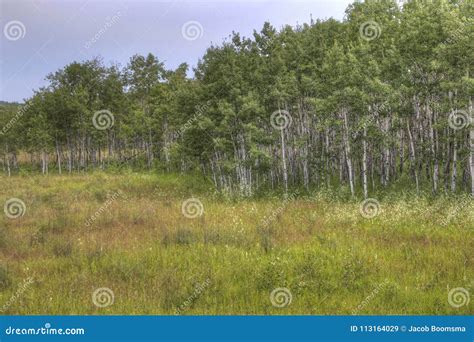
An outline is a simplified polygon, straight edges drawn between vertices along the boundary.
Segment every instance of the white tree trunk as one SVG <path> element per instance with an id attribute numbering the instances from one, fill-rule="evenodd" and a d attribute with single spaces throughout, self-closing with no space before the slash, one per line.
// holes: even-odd
<path id="1" fill-rule="evenodd" d="M 470 140 L 469 144 L 470 148 L 470 162 L 471 184 L 471 195 L 474 196 L 474 127 L 473 108 L 472 97 L 470 97 L 469 100 L 469 113 L 470 117 L 469 118 L 471 127 L 470 134 Z"/>
<path id="2" fill-rule="evenodd" d="M 416 158 L 414 142 L 412 133 L 411 132 L 410 124 L 409 123 L 409 118 L 407 121 L 407 131 L 409 136 L 410 156 L 410 161 L 412 169 L 413 169 L 417 193 L 419 193 L 419 187 L 418 172 L 416 162 Z"/>
<path id="3" fill-rule="evenodd" d="M 471 183 L 471 195 L 473 195 L 474 197 L 474 129 L 471 129 L 470 134 L 470 163 Z"/>
<path id="4" fill-rule="evenodd" d="M 353 197 L 355 193 L 354 184 L 353 173 L 353 169 L 351 157 L 351 151 L 349 141 L 349 133 L 347 115 L 347 110 L 343 108 L 344 130 L 343 137 L 344 141 L 346 158 L 347 168 L 348 166 L 349 181 L 351 193 Z"/>
<path id="5" fill-rule="evenodd" d="M 451 191 L 454 192 L 456 191 L 457 177 L 457 142 L 456 137 L 454 137 L 453 148 L 453 158 L 452 162 L 453 162 L 452 168 L 451 183 Z"/>
<path id="6" fill-rule="evenodd" d="M 363 165 L 362 163 L 363 170 L 363 184 L 364 198 L 368 198 L 367 176 L 367 129 L 368 128 L 364 127 L 363 136 Z"/>
<path id="7" fill-rule="evenodd" d="M 288 192 L 288 178 L 286 160 L 286 153 L 285 144 L 284 133 L 284 129 L 282 129 L 280 130 L 281 134 L 281 143 L 282 147 L 281 151 L 282 157 L 282 163 L 283 177 L 285 189 L 285 194 L 289 193 Z"/>

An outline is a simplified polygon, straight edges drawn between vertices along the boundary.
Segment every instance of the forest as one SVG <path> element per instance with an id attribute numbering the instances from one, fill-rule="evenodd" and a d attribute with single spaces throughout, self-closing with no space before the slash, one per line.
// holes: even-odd
<path id="1" fill-rule="evenodd" d="M 161 47 L 147 46 L 144 54 L 126 55 L 122 64 L 99 57 L 76 61 L 46 75 L 44 85 L 21 103 L 0 102 L 0 200 L 4 212 L 0 217 L 0 314 L 15 315 L 473 315 L 472 294 L 474 287 L 474 228 L 473 1 L 452 0 L 382 1 L 369 0 L 348 5 L 343 19 L 318 19 L 321 13 L 308 13 L 308 23 L 276 27 L 266 21 L 248 37 L 234 31 L 220 43 L 211 44 L 194 66 L 176 63 L 171 69 L 157 53 Z M 148 1 L 133 4 L 141 11 L 151 11 Z M 92 13 L 101 9 L 97 2 L 87 9 Z M 123 30 L 136 23 L 122 21 Z"/>
<path id="2" fill-rule="evenodd" d="M 2 103 L 0 117 L 0 151 L 3 170 L 8 177 L 24 170 L 59 174 L 128 167 L 167 173 L 198 173 L 210 178 L 219 191 L 251 196 L 260 188 L 277 190 L 338 188 L 352 196 L 365 196 L 382 189 L 404 189 L 433 194 L 458 193 L 474 193 L 473 64 L 473 2 L 457 0 L 435 0 L 431 1 L 377 1 L 355 2 L 348 7 L 343 20 L 313 20 L 301 25 L 276 28 L 267 22 L 249 38 L 233 31 L 221 44 L 211 45 L 191 73 L 189 66 L 184 63 L 174 70 L 167 70 L 163 62 L 153 54 L 132 56 L 126 66 L 104 61 L 99 57 L 84 61 L 75 61 L 47 75 L 48 85 L 38 90 L 22 104 Z"/>

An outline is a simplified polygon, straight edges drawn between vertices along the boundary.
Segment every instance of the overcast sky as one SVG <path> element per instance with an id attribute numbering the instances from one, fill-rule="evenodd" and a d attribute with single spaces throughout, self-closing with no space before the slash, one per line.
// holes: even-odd
<path id="1" fill-rule="evenodd" d="M 314 19 L 343 18 L 345 9 L 351 0 L 329 0 L 297 1 L 286 0 L 270 1 L 257 0 L 229 1 L 172 1 L 150 0 L 128 1 L 108 0 L 1 0 L 0 9 L 1 38 L 0 43 L 0 100 L 21 102 L 32 94 L 32 90 L 46 84 L 44 79 L 46 75 L 72 62 L 102 56 L 105 63 L 116 62 L 124 66 L 132 55 L 153 53 L 171 70 L 184 61 L 193 67 L 211 43 L 221 43 L 233 30 L 245 36 L 251 36 L 253 29 L 260 30 L 264 22 L 268 21 L 278 28 L 285 24 L 295 25 L 309 22 L 311 13 Z"/>

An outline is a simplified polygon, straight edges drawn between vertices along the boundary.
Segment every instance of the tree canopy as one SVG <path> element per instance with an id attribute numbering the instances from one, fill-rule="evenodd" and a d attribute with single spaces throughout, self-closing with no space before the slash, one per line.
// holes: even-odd
<path id="1" fill-rule="evenodd" d="M 366 196 L 375 189 L 404 184 L 419 191 L 427 187 L 434 193 L 463 191 L 474 193 L 474 126 L 472 114 L 473 78 L 473 2 L 460 0 L 406 1 L 387 1 L 355 2 L 347 8 L 344 20 L 318 20 L 296 27 L 287 26 L 277 29 L 267 22 L 249 38 L 234 32 L 222 44 L 210 46 L 195 68 L 193 78 L 187 78 L 188 65 L 182 64 L 175 70 L 167 70 L 156 55 L 132 56 L 127 66 L 105 65 L 102 59 L 74 62 L 47 76 L 50 85 L 36 91 L 21 107 L 3 106 L 0 115 L 0 148 L 5 173 L 19 172 L 19 152 L 29 153 L 34 166 L 38 165 L 44 173 L 50 172 L 51 165 L 61 173 L 109 167 L 113 165 L 132 165 L 167 172 L 193 172 L 197 170 L 210 177 L 217 187 L 250 195 L 258 188 L 325 187 L 343 186 L 353 195 L 360 192 Z"/>

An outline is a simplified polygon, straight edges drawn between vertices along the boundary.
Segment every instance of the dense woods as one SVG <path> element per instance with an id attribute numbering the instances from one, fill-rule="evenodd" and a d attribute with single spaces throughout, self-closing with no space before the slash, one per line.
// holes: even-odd
<path id="1" fill-rule="evenodd" d="M 371 192 L 388 187 L 406 187 L 417 191 L 474 193 L 474 126 L 472 114 L 474 86 L 473 53 L 473 1 L 431 1 L 367 1 L 350 5 L 342 22 L 331 19 L 314 21 L 297 27 L 286 26 L 278 29 L 267 23 L 250 38 L 234 33 L 221 44 L 210 46 L 194 70 L 194 77 L 188 78 L 188 65 L 182 64 L 175 70 L 167 70 L 157 55 L 132 56 L 127 66 L 107 65 L 99 58 L 70 64 L 47 76 L 48 86 L 38 90 L 20 106 L 3 105 L 0 115 L 0 152 L 4 172 L 9 175 L 20 172 L 22 168 L 32 168 L 46 174 L 50 172 L 66 173 L 130 165 L 165 172 L 201 172 L 211 178 L 218 189 L 250 195 L 260 187 L 277 189 L 343 187 L 349 194 L 369 196 Z"/>

